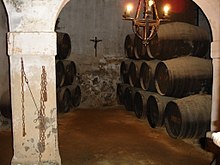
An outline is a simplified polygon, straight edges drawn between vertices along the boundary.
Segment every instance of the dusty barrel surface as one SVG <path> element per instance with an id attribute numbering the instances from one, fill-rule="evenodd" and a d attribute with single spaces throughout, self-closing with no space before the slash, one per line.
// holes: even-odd
<path id="1" fill-rule="evenodd" d="M 78 107 L 80 105 L 81 101 L 81 89 L 79 84 L 73 84 L 66 87 L 69 89 L 69 90 L 71 94 L 71 99 L 70 99 L 71 101 L 71 105 L 74 107 Z"/>
<path id="2" fill-rule="evenodd" d="M 153 94 L 154 93 L 142 90 L 139 90 L 135 92 L 134 99 L 134 111 L 137 118 L 141 118 L 144 119 L 146 118 L 147 106 L 147 101 L 149 96 Z"/>
<path id="3" fill-rule="evenodd" d="M 76 70 L 76 66 L 74 62 L 75 61 L 66 60 L 62 60 L 63 65 L 65 69 L 65 79 L 64 84 L 67 85 L 71 85 L 74 81 L 75 78 L 76 80 L 76 75 L 77 71 Z"/>
<path id="4" fill-rule="evenodd" d="M 212 62 L 213 61 L 205 59 L 196 57 L 188 56 L 184 57 L 176 58 L 160 62 L 157 66 L 156 68 L 155 75 L 155 83 L 158 94 L 176 97 L 181 97 L 186 96 L 191 94 L 200 93 L 198 92 L 209 90 L 211 85 L 212 85 Z"/>
<path id="5" fill-rule="evenodd" d="M 134 42 L 135 34 L 128 34 L 125 38 L 124 45 L 124 49 L 126 57 L 133 59 L 135 58 L 134 51 Z"/>
<path id="6" fill-rule="evenodd" d="M 60 60 L 56 61 L 56 86 L 59 87 L 63 86 L 65 81 L 65 68 L 62 62 L 63 61 L 58 61 Z"/>
<path id="7" fill-rule="evenodd" d="M 121 62 L 120 67 L 120 79 L 122 82 L 123 83 L 129 83 L 128 73 L 130 64 L 131 62 L 131 60 L 125 60 Z"/>
<path id="8" fill-rule="evenodd" d="M 140 83 L 139 79 L 140 69 L 142 62 L 143 61 L 138 60 L 140 61 L 132 61 L 130 64 L 128 73 L 129 83 L 132 87 L 140 87 Z"/>
<path id="9" fill-rule="evenodd" d="M 136 59 L 149 60 L 153 58 L 154 57 L 150 57 L 147 52 L 147 48 L 146 45 L 143 44 L 141 39 L 139 37 L 135 36 L 134 41 L 134 55 Z"/>
<path id="10" fill-rule="evenodd" d="M 77 71 L 76 70 L 76 66 L 74 62 L 75 61 L 65 60 L 57 60 L 56 63 L 56 81 L 57 87 L 61 87 L 65 85 L 71 85 L 74 81 L 76 79 L 76 75 Z"/>
<path id="11" fill-rule="evenodd" d="M 165 109 L 165 126 L 167 131 L 169 135 L 170 136 L 174 138 L 197 138 L 204 137 L 207 131 L 209 131 L 210 127 L 211 113 L 211 95 L 194 95 L 183 98 L 175 100 L 168 103 Z"/>
<path id="12" fill-rule="evenodd" d="M 138 88 L 134 88 L 134 87 L 129 86 L 125 88 L 124 95 L 124 100 L 123 98 L 124 102 L 124 105 L 126 109 L 126 110 L 130 111 L 134 111 L 134 98 L 135 92 L 139 90 Z"/>
<path id="13" fill-rule="evenodd" d="M 208 34 L 205 30 L 200 27 L 192 25 L 187 23 L 181 22 L 170 22 L 172 23 L 161 24 L 158 29 L 157 34 L 150 42 L 147 46 L 148 54 L 153 57 L 157 59 L 163 60 L 186 55 L 192 55 L 200 57 L 205 56 L 209 49 L 210 45 L 210 41 L 208 35 Z"/>
<path id="14" fill-rule="evenodd" d="M 119 104 L 124 104 L 124 97 L 125 89 L 131 85 L 127 84 L 120 83 L 118 84 L 117 85 L 117 99 Z"/>
<path id="15" fill-rule="evenodd" d="M 141 65 L 140 72 L 140 74 L 139 79 L 141 88 L 144 90 L 152 91 L 152 92 L 156 91 L 154 80 L 155 71 L 157 64 L 161 61 L 157 60 L 153 60 L 149 61 L 143 61 Z"/>
<path id="16" fill-rule="evenodd" d="M 69 112 L 72 106 L 71 99 L 71 92 L 67 87 L 63 87 L 61 88 L 57 88 L 57 104 L 58 112 L 62 112 L 64 113 Z"/>
<path id="17" fill-rule="evenodd" d="M 162 96 L 156 93 L 148 97 L 147 104 L 147 115 L 148 122 L 152 128 L 161 127 L 164 125 L 164 116 L 165 108 L 168 102 L 169 102 L 176 99 L 172 97 L 170 97 Z"/>
<path id="18" fill-rule="evenodd" d="M 57 54 L 56 58 L 60 60 L 63 60 L 67 58 L 67 56 L 68 58 L 71 52 L 71 41 L 70 37 L 68 33 L 57 32 Z"/>

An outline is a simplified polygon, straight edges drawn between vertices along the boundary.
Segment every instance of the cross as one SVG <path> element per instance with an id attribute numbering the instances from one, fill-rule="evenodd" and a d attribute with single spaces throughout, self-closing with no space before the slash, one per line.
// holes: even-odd
<path id="1" fill-rule="evenodd" d="M 97 43 L 102 41 L 103 40 L 98 40 L 96 36 L 95 39 L 90 39 L 90 41 L 94 42 L 95 56 L 96 58 L 97 56 Z"/>

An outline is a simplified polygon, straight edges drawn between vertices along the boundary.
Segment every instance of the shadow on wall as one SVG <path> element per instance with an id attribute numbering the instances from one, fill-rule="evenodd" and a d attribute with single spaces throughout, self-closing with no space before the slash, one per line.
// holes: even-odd
<path id="1" fill-rule="evenodd" d="M 9 30 L 8 24 L 7 15 L 3 2 L 1 0 L 0 5 L 0 69 L 1 67 L 0 74 L 0 82 L 1 86 L 0 91 L 0 111 L 7 117 L 9 117 L 11 114 L 10 96 L 10 92 L 9 73 L 9 58 L 7 54 L 6 37 L 6 35 Z"/>

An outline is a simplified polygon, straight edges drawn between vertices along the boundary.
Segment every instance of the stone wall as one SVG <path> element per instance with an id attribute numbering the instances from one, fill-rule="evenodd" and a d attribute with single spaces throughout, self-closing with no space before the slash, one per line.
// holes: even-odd
<path id="1" fill-rule="evenodd" d="M 84 63 L 78 66 L 83 68 L 87 65 L 90 69 L 82 71 L 79 75 L 79 81 L 81 85 L 82 93 L 82 102 L 81 106 L 90 106 L 94 107 L 101 106 L 99 107 L 116 105 L 117 104 L 116 99 L 116 85 L 119 81 L 119 70 L 121 59 L 122 58 L 116 57 L 105 57 L 97 59 L 97 61 L 91 64 L 90 62 L 86 64 Z"/>
<path id="2" fill-rule="evenodd" d="M 82 91 L 82 101 L 81 106 L 92 106 L 99 107 L 116 105 L 116 83 L 119 82 L 119 68 L 121 60 L 124 58 L 124 39 L 127 33 L 132 33 L 131 22 L 123 21 L 122 16 L 125 5 L 130 1 L 126 0 L 94 0 L 90 1 L 86 0 L 71 0 L 63 10 L 59 17 L 57 28 L 57 31 L 67 32 L 70 35 L 72 44 L 72 51 L 69 59 L 74 60 L 78 68 L 79 77 Z M 97 56 L 95 55 L 94 42 L 90 41 L 95 38 L 96 37 L 103 41 L 97 43 Z"/>

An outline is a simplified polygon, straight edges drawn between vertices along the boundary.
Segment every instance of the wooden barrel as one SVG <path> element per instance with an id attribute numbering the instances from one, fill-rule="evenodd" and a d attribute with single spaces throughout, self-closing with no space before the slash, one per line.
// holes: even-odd
<path id="1" fill-rule="evenodd" d="M 133 59 L 135 58 L 134 53 L 134 42 L 135 34 L 128 34 L 125 38 L 124 45 L 124 49 L 126 57 Z"/>
<path id="2" fill-rule="evenodd" d="M 57 60 L 56 63 L 56 86 L 59 87 L 63 86 L 65 81 L 65 68 L 62 62 L 63 61 Z"/>
<path id="3" fill-rule="evenodd" d="M 201 92 L 205 92 L 209 90 L 211 85 L 212 85 L 212 62 L 213 61 L 205 59 L 196 57 L 188 56 L 184 57 L 176 58 L 160 62 L 157 66 L 156 68 L 155 75 L 155 83 L 158 94 L 176 97 L 181 97 Z"/>
<path id="4" fill-rule="evenodd" d="M 172 138 L 198 138 L 203 137 L 207 134 L 205 133 L 210 130 L 211 110 L 211 95 L 192 95 L 187 97 L 175 100 L 168 103 L 165 109 L 165 126 L 168 133 Z"/>
<path id="5" fill-rule="evenodd" d="M 142 62 L 142 61 L 135 60 L 130 63 L 128 74 L 129 82 L 129 84 L 133 87 L 140 87 L 139 77 L 140 69 Z"/>
<path id="6" fill-rule="evenodd" d="M 140 69 L 139 80 L 140 86 L 143 90 L 147 90 L 149 87 L 150 81 L 152 78 L 151 70 L 147 62 L 145 61 L 143 62 L 142 63 Z"/>
<path id="7" fill-rule="evenodd" d="M 131 60 L 125 60 L 121 62 L 120 67 L 120 79 L 122 83 L 129 83 L 128 73 L 130 64 L 131 62 Z"/>
<path id="8" fill-rule="evenodd" d="M 63 88 L 57 88 L 57 104 L 58 112 L 62 112 L 63 113 L 69 112 L 72 107 L 71 98 L 71 94 L 70 90 L 66 87 L 61 87 Z"/>
<path id="9" fill-rule="evenodd" d="M 143 44 L 141 39 L 139 37 L 135 36 L 134 41 L 134 55 L 136 59 L 149 60 L 153 58 L 149 56 L 147 52 L 147 47 Z"/>
<path id="10" fill-rule="evenodd" d="M 80 85 L 76 83 L 77 84 L 73 84 L 66 87 L 69 89 L 69 90 L 71 94 L 71 103 L 73 107 L 78 107 L 80 105 L 81 101 L 81 90 Z"/>
<path id="11" fill-rule="evenodd" d="M 76 75 L 77 71 L 76 70 L 76 66 L 74 62 L 75 61 L 65 60 L 60 60 L 56 61 L 56 81 L 57 87 L 61 87 L 65 85 L 71 85 L 74 81 L 76 79 Z"/>
<path id="12" fill-rule="evenodd" d="M 71 85 L 74 81 L 76 79 L 76 75 L 77 71 L 76 70 L 76 66 L 74 62 L 75 61 L 66 60 L 62 60 L 63 66 L 64 64 L 65 72 L 65 78 L 64 85 Z"/>
<path id="13" fill-rule="evenodd" d="M 125 88 L 124 97 L 124 105 L 127 111 L 134 111 L 134 96 L 136 91 L 140 89 L 136 88 L 133 87 L 129 86 Z"/>
<path id="14" fill-rule="evenodd" d="M 210 45 L 208 34 L 203 28 L 186 23 L 182 22 L 170 22 L 172 23 L 161 24 L 158 29 L 157 34 L 150 42 L 147 46 L 147 50 L 149 55 L 157 59 L 163 60 L 181 56 L 190 55 L 201 57 L 205 56 L 209 49 Z"/>
<path id="15" fill-rule="evenodd" d="M 153 94 L 154 93 L 142 90 L 139 90 L 135 92 L 134 99 L 134 111 L 137 118 L 141 118 L 144 119 L 146 118 L 147 110 L 147 101 L 149 96 Z"/>
<path id="16" fill-rule="evenodd" d="M 152 91 L 152 92 L 156 91 L 156 89 L 154 81 L 155 70 L 157 65 L 160 61 L 158 60 L 152 60 L 150 61 L 143 61 L 141 65 L 140 72 L 140 76 L 139 76 L 140 78 L 139 79 L 141 88 L 144 90 Z"/>
<path id="17" fill-rule="evenodd" d="M 69 34 L 60 32 L 57 32 L 57 54 L 56 59 L 63 60 L 67 58 L 67 56 L 68 58 L 71 52 L 71 40 Z"/>
<path id="18" fill-rule="evenodd" d="M 117 86 L 117 100 L 119 104 L 124 104 L 124 93 L 126 88 L 130 86 L 129 84 L 118 83 Z"/>
<path id="19" fill-rule="evenodd" d="M 164 125 L 164 114 L 165 108 L 168 102 L 169 102 L 176 99 L 175 98 L 171 97 L 162 96 L 156 93 L 154 93 L 154 94 L 148 97 L 147 102 L 147 116 L 146 114 L 148 121 L 149 124 L 152 128 L 161 127 Z"/>

